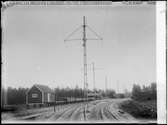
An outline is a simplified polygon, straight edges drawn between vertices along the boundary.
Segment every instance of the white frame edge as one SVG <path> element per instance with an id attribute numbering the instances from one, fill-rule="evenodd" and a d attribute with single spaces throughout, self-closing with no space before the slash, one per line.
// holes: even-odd
<path id="1" fill-rule="evenodd" d="M 166 8 L 166 2 L 164 1 L 156 1 L 156 68 L 157 70 L 156 74 L 157 78 L 157 122 L 160 124 L 165 124 L 166 122 L 166 62 L 166 42 L 166 24 L 165 20 Z"/>

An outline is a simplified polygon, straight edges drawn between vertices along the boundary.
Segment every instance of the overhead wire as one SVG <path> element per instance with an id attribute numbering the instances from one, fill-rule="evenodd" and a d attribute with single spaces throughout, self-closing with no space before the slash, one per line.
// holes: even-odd
<path id="1" fill-rule="evenodd" d="M 92 28 L 87 25 L 87 28 L 91 31 L 101 40 L 102 40 L 102 37 L 97 34 Z M 91 38 L 90 40 L 99 40 L 97 39 Z"/>
<path id="2" fill-rule="evenodd" d="M 71 41 L 67 39 L 70 37 L 82 27 L 80 25 L 79 27 L 75 29 L 72 33 L 67 36 L 64 41 Z M 70 39 L 73 40 L 80 40 L 78 39 Z"/>

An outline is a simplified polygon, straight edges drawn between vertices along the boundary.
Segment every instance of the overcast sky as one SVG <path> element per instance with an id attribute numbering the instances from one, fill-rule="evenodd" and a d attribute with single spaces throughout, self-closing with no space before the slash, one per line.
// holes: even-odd
<path id="1" fill-rule="evenodd" d="M 155 5 L 123 6 L 90 6 L 92 5 L 84 6 L 79 5 L 75 6 L 56 5 L 44 6 L 31 6 L 14 6 L 9 8 L 4 11 L 2 20 L 4 37 L 2 45 L 3 63 L 3 84 L 7 86 L 18 87 L 30 87 L 35 83 L 47 85 L 51 87 L 74 87 L 77 85 L 83 88 L 83 52 L 82 41 L 71 41 L 64 43 L 64 39 L 73 31 L 83 23 L 83 16 L 86 16 L 87 24 L 104 39 L 101 41 L 87 41 L 88 83 L 91 90 L 93 86 L 93 81 L 92 62 L 95 62 L 95 68 L 99 68 L 101 70 L 96 70 L 96 88 L 105 89 L 105 76 L 107 76 L 107 87 L 113 89 L 121 91 L 125 89 L 131 90 L 133 82 L 134 83 L 142 85 L 146 85 L 156 81 L 156 52 L 155 48 L 156 42 L 155 31 Z M 73 36 L 73 38 L 82 38 L 82 29 Z M 87 30 L 87 35 L 90 39 L 96 37 L 94 34 Z"/>

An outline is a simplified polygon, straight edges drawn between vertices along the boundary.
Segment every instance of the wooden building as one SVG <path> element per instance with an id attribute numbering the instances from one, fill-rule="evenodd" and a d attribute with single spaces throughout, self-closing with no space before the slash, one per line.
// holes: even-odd
<path id="1" fill-rule="evenodd" d="M 55 100 L 55 95 L 53 91 L 47 86 L 43 85 L 36 84 L 34 85 L 27 91 L 26 96 L 26 103 L 29 104 L 44 104 L 53 103 Z"/>

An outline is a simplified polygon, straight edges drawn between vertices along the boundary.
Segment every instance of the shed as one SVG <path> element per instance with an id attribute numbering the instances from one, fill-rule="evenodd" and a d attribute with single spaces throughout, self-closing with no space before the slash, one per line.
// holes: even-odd
<path id="1" fill-rule="evenodd" d="M 55 97 L 54 92 L 48 87 L 49 86 L 36 84 L 34 85 L 27 91 L 26 98 L 26 103 L 29 104 L 40 104 L 51 103 L 55 101 Z"/>

